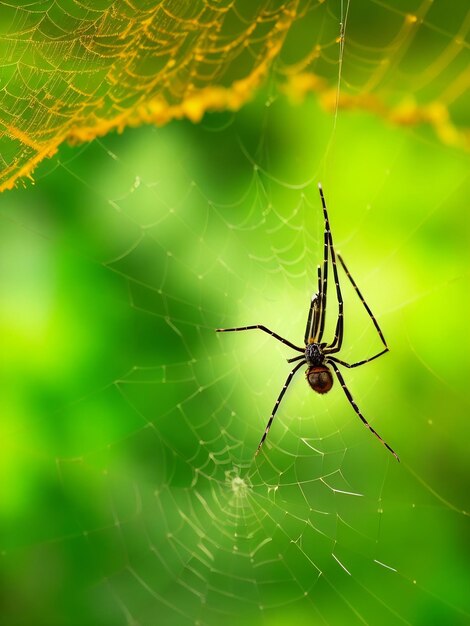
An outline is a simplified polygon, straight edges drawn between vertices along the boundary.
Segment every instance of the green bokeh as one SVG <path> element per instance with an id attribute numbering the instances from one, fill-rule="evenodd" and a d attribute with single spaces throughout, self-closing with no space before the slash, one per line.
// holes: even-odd
<path id="1" fill-rule="evenodd" d="M 210 115 L 198 127 L 182 121 L 161 129 L 141 128 L 78 148 L 65 148 L 37 171 L 36 185 L 0 196 L 0 237 L 2 378 L 1 537 L 6 624 L 268 624 L 468 624 L 468 433 L 468 233 L 468 156 L 440 145 L 424 131 L 395 128 L 368 114 L 341 111 L 333 133 L 333 119 L 311 99 L 296 107 L 264 93 L 237 115 Z M 315 397 L 299 374 L 282 405 L 263 452 L 255 461 L 252 456 L 288 370 L 289 350 L 260 333 L 215 335 L 216 327 L 261 323 L 300 344 L 321 251 L 322 221 L 316 182 L 323 181 L 335 241 L 385 332 L 392 352 L 372 364 L 344 373 L 355 397 L 371 423 L 400 454 L 400 465 L 360 423 L 337 385 L 326 397 Z M 345 359 L 365 358 L 381 346 L 352 289 L 343 280 L 346 312 Z M 332 333 L 334 307 L 326 331 Z"/>

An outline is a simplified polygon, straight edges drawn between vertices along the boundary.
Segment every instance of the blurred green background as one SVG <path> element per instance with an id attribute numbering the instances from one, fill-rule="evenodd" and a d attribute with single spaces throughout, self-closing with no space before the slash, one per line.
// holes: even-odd
<path id="1" fill-rule="evenodd" d="M 3 624 L 175 624 L 366 624 L 461 625 L 469 623 L 468 494 L 468 374 L 469 154 L 441 145 L 430 130 L 396 127 L 369 113 L 341 110 L 336 121 L 311 97 L 295 106 L 269 86 L 238 114 L 208 114 L 199 126 L 183 121 L 158 129 L 147 127 L 109 136 L 81 147 L 66 147 L 36 171 L 35 184 L 0 195 L 0 304 L 2 404 L 0 516 Z M 261 455 L 252 457 L 289 368 L 290 350 L 260 332 L 216 335 L 216 327 L 262 323 L 300 344 L 322 249 L 322 220 L 317 181 L 323 182 L 335 242 L 384 331 L 392 351 L 375 362 L 343 374 L 365 416 L 402 458 L 400 465 L 365 429 L 337 385 L 323 398 L 312 393 L 300 372 L 284 399 Z M 343 275 L 346 322 L 344 360 L 362 359 L 381 348 L 373 327 Z M 335 308 L 331 305 L 327 334 L 333 331 Z"/>
<path id="2" fill-rule="evenodd" d="M 1 300 L 3 406 L 1 510 L 5 624 L 143 624 L 230 623 L 467 624 L 468 522 L 468 332 L 468 156 L 408 131 L 391 127 L 364 113 L 341 113 L 330 145 L 332 120 L 311 98 L 295 109 L 281 97 L 267 107 L 266 92 L 237 115 L 211 115 L 198 127 L 184 121 L 161 129 L 143 128 L 77 148 L 67 148 L 39 169 L 35 186 L 1 195 Z M 386 357 L 344 375 L 365 415 L 402 457 L 399 465 L 362 425 L 337 386 L 325 397 L 313 395 L 299 373 L 280 409 L 262 455 L 252 456 L 288 370 L 289 350 L 261 333 L 215 335 L 214 327 L 263 323 L 295 342 L 302 341 L 307 308 L 321 254 L 322 220 L 316 182 L 323 180 L 335 241 L 382 326 L 392 351 Z M 345 359 L 363 358 L 379 348 L 378 339 L 354 294 L 343 279 L 346 312 Z"/>

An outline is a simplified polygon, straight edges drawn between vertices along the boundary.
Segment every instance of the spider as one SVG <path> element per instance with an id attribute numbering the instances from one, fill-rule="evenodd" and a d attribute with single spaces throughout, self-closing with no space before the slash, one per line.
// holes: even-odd
<path id="1" fill-rule="evenodd" d="M 254 325 L 232 328 L 218 328 L 215 332 L 233 332 L 257 329 L 267 333 L 279 341 L 302 354 L 286 360 L 290 363 L 299 361 L 290 372 L 272 410 L 264 433 L 254 456 L 258 454 L 268 434 L 281 401 L 295 374 L 303 365 L 307 364 L 306 379 L 312 390 L 320 394 L 327 393 L 333 386 L 332 368 L 350 404 L 364 424 L 393 455 L 399 462 L 399 457 L 394 451 L 371 426 L 361 412 L 346 384 L 338 366 L 353 368 L 363 365 L 385 354 L 389 349 L 378 323 L 346 266 L 340 254 L 334 250 L 327 209 L 322 187 L 320 183 L 318 184 L 324 219 L 323 264 L 317 268 L 318 291 L 312 297 L 309 309 L 304 339 L 304 347 L 298 346 L 262 325 Z M 377 332 L 384 347 L 381 351 L 369 358 L 349 364 L 334 355 L 341 350 L 343 339 L 343 300 L 338 275 L 336 259 L 337 258 L 369 316 Z M 328 268 L 330 255 L 331 259 L 338 306 L 338 314 L 333 341 L 329 344 L 322 341 L 326 314 L 328 275 Z"/>

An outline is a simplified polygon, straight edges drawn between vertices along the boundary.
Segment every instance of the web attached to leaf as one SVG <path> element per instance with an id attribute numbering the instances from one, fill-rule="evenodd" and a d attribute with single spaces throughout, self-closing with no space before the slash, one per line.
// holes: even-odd
<path id="1" fill-rule="evenodd" d="M 61 520 L 56 513 L 30 538 L 43 568 L 55 558 L 87 574 L 65 573 L 67 584 L 79 589 L 80 605 L 89 623 L 148 624 L 292 623 L 347 624 L 417 624 L 430 614 L 442 616 L 442 623 L 464 624 L 469 615 L 461 585 L 467 575 L 458 550 L 468 519 L 460 466 L 449 459 L 464 458 L 459 433 L 465 431 L 466 381 L 459 362 L 469 340 L 459 334 L 468 253 L 460 201 L 469 185 L 466 157 L 368 116 L 339 115 L 332 141 L 333 119 L 309 98 L 295 109 L 270 89 L 240 113 L 208 116 L 199 127 L 183 123 L 156 130 L 145 128 L 62 153 L 38 173 L 36 188 L 2 196 L 3 265 L 11 294 L 32 274 L 38 290 L 25 289 L 19 315 L 13 296 L 3 307 L 3 320 L 11 331 L 5 372 L 22 371 L 14 356 L 22 340 L 38 342 L 31 367 L 49 400 L 44 411 L 35 394 L 22 396 L 24 412 L 7 421 L 14 460 L 39 456 L 54 477 L 52 481 L 74 514 Z M 321 251 L 323 226 L 316 182 L 322 178 L 335 239 L 392 346 L 390 355 L 344 375 L 364 413 L 401 455 L 402 466 L 366 431 L 337 386 L 324 397 L 314 395 L 300 373 L 285 397 L 260 457 L 253 457 L 274 401 L 288 372 L 289 351 L 260 332 L 216 336 L 215 327 L 262 323 L 295 342 L 301 342 Z M 344 287 L 347 315 L 344 358 L 364 357 L 373 352 L 377 340 L 352 290 Z M 447 345 L 446 359 L 436 358 L 436 343 L 429 340 L 436 303 L 446 302 L 446 325 L 439 328 L 439 346 Z M 3 559 L 17 558 L 19 546 L 5 545 Z M 53 303 L 59 299 L 66 314 L 63 321 Z M 66 558 L 76 550 L 84 555 L 84 562 Z M 47 608 L 53 605 L 53 592 L 47 586 Z M 28 400 L 36 409 L 28 418 Z"/>
<path id="2" fill-rule="evenodd" d="M 102 136 L 111 130 L 148 123 L 164 124 L 173 119 L 188 118 L 198 123 L 206 111 L 238 110 L 255 92 L 275 63 L 282 88 L 296 100 L 310 91 L 317 91 L 328 108 L 336 107 L 338 45 L 343 46 L 347 12 L 341 2 L 314 0 L 267 0 L 260 2 L 195 0 L 189 3 L 173 0 L 139 2 L 75 2 L 71 0 L 46 0 L 32 3 L 0 3 L 0 190 L 12 188 L 19 179 L 30 176 L 38 163 L 54 154 L 63 141 L 81 142 Z M 443 142 L 468 149 L 467 102 L 469 41 L 469 14 L 465 3 L 457 3 L 450 14 L 444 2 L 402 0 L 392 5 L 374 0 L 355 5 L 348 27 L 348 55 L 345 68 L 348 78 L 344 85 L 343 107 L 368 109 L 398 124 L 415 125 L 423 122 L 433 127 Z"/>

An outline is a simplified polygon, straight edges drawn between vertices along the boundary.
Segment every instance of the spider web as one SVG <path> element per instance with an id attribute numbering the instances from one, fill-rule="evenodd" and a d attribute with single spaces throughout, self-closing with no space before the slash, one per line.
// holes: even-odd
<path id="1" fill-rule="evenodd" d="M 0 3 L 0 190 L 12 188 L 21 177 L 32 176 L 33 169 L 45 158 L 52 156 L 63 141 L 86 141 L 118 129 L 150 122 L 160 124 L 184 117 L 199 122 L 206 111 L 239 109 L 253 94 L 276 60 L 281 86 L 295 99 L 312 90 L 319 93 L 325 106 L 335 108 L 338 67 L 338 42 L 343 46 L 347 15 L 343 1 L 305 0 L 266 0 L 254 3 L 244 0 L 194 0 L 190 3 L 173 0 L 133 2 L 54 0 L 39 0 L 35 2 Z M 391 6 L 378 0 L 370 0 L 356 4 L 348 28 L 347 80 L 342 106 L 368 108 L 398 124 L 426 123 L 433 127 L 443 143 L 468 148 L 467 90 L 468 86 L 468 33 L 470 25 L 466 3 L 455 3 L 451 15 L 443 2 L 400 0 Z"/>
<path id="2" fill-rule="evenodd" d="M 8 481 L 2 496 L 6 623 L 34 623 L 165 624 L 284 624 L 463 624 L 468 623 L 468 566 L 464 550 L 468 530 L 466 420 L 468 409 L 467 376 L 460 356 L 467 353 L 468 220 L 462 208 L 468 191 L 468 158 L 425 133 L 396 129 L 369 114 L 340 111 L 336 120 L 311 97 L 293 107 L 270 83 L 255 101 L 236 114 L 213 114 L 196 126 L 181 121 L 161 129 L 139 128 L 77 148 L 66 148 L 38 170 L 35 189 L 16 190 L 1 197 L 2 320 L 6 387 L 2 461 Z M 322 218 L 316 184 L 321 178 L 329 208 L 334 239 L 384 331 L 392 353 L 357 370 L 345 371 L 346 380 L 366 417 L 401 456 L 400 466 L 362 425 L 337 385 L 324 398 L 312 393 L 299 373 L 284 398 L 261 455 L 252 457 L 288 371 L 289 349 L 257 331 L 216 336 L 216 327 L 261 323 L 300 344 L 322 249 Z M 346 313 L 345 360 L 365 358 L 380 345 L 359 302 L 343 277 Z M 376 42 L 366 39 L 361 58 L 374 58 Z M 344 68 L 361 66 L 346 44 Z M 326 337 L 334 328 L 334 298 L 330 298 Z M 457 46 L 461 32 L 457 29 L 446 41 Z M 396 8 L 380 5 L 392 17 Z"/>

